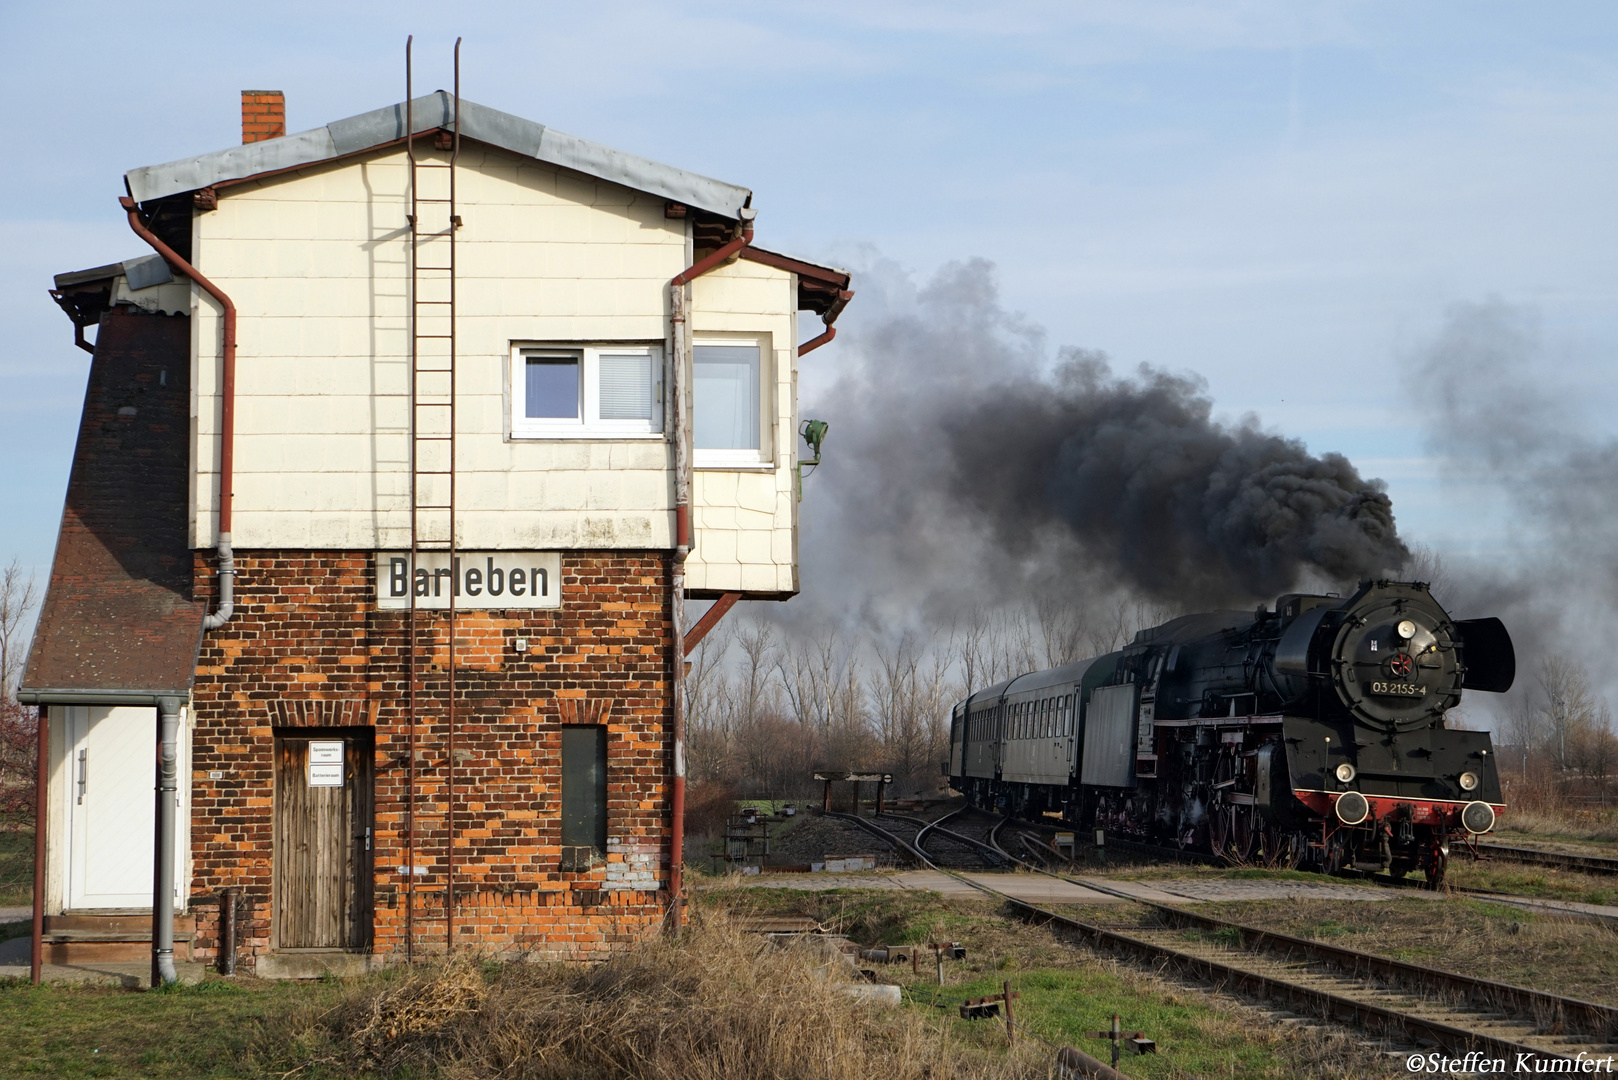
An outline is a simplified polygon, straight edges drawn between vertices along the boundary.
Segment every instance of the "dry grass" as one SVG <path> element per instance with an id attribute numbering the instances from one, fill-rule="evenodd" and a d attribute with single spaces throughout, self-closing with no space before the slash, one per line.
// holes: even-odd
<path id="1" fill-rule="evenodd" d="M 654 938 L 609 963 L 591 967 L 546 963 L 480 964 L 463 958 L 438 967 L 395 972 L 354 985 L 339 1007 L 264 1032 L 257 1048 L 268 1071 L 300 1070 L 302 1075 L 444 1076 L 452 1078 L 698 1080 L 867 1080 L 871 1078 L 958 1080 L 1046 1076 L 1044 1061 L 963 1051 L 934 1017 L 912 1010 L 872 1007 L 845 994 L 850 976 L 818 950 L 781 948 L 737 929 L 723 913 L 708 909 L 679 942 Z"/>
<path id="2" fill-rule="evenodd" d="M 1507 845 L 1532 840 L 1548 840 L 1586 844 L 1609 844 L 1618 841 L 1618 809 L 1598 808 L 1588 809 L 1550 806 L 1508 805 L 1507 810 L 1501 815 L 1496 836 L 1490 838 Z"/>

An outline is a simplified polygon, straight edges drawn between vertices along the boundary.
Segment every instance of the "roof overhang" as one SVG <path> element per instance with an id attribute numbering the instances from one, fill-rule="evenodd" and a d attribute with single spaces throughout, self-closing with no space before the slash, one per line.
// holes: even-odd
<path id="1" fill-rule="evenodd" d="M 125 176 L 131 196 L 139 203 L 330 162 L 404 141 L 407 134 L 407 104 L 399 103 L 303 132 L 129 171 Z M 751 203 L 750 190 L 613 149 L 462 98 L 460 102 L 460 135 L 537 160 L 734 219 Z M 442 90 L 412 100 L 409 135 L 456 128 L 454 97 Z"/>
<path id="2" fill-rule="evenodd" d="M 798 280 L 798 305 L 800 310 L 809 310 L 821 316 L 827 327 L 834 322 L 853 295 L 849 288 L 851 276 L 847 271 L 811 263 L 807 261 L 749 245 L 740 251 L 739 258 L 795 274 Z"/>

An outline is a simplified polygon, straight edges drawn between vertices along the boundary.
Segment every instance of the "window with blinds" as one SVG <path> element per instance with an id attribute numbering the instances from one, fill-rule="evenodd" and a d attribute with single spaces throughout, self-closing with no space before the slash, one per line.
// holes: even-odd
<path id="1" fill-rule="evenodd" d="M 514 345 L 510 381 L 510 432 L 513 438 L 621 438 L 654 437 L 661 434 L 663 418 L 663 361 L 661 348 L 654 345 L 591 345 L 572 347 Z"/>

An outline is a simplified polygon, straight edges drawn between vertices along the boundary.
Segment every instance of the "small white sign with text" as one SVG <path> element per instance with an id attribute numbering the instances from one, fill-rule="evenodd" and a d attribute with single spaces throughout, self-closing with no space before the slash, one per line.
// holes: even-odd
<path id="1" fill-rule="evenodd" d="M 344 783 L 344 742 L 340 740 L 330 741 L 311 741 L 308 745 L 308 786 L 313 787 L 342 787 Z"/>
<path id="2" fill-rule="evenodd" d="M 559 552 L 497 551 L 458 551 L 452 561 L 447 552 L 418 552 L 413 563 L 410 552 L 378 552 L 375 557 L 377 608 L 383 610 L 407 610 L 413 597 L 417 610 L 448 610 L 452 596 L 456 609 L 552 609 L 561 607 L 560 589 L 561 561 Z"/>

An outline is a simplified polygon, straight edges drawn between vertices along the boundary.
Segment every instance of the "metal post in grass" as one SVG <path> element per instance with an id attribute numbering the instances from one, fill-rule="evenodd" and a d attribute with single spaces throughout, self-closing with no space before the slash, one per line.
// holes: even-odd
<path id="1" fill-rule="evenodd" d="M 1112 1066 L 1115 1070 L 1119 1062 L 1121 1045 L 1127 1044 L 1132 1052 L 1138 1054 L 1156 1053 L 1155 1041 L 1146 1037 L 1144 1032 L 1124 1033 L 1120 1027 L 1121 1018 L 1119 1014 L 1113 1013 L 1110 1030 L 1089 1033 L 1091 1038 L 1110 1040 Z"/>
<path id="2" fill-rule="evenodd" d="M 1003 981 L 1004 1008 L 1008 1038 L 1008 1047 L 1015 1047 L 1015 1025 L 1012 1002 L 1014 995 L 1010 988 L 1009 981 Z M 1116 1049 L 1114 1050 L 1115 1058 L 1114 1064 L 1116 1064 Z"/>

